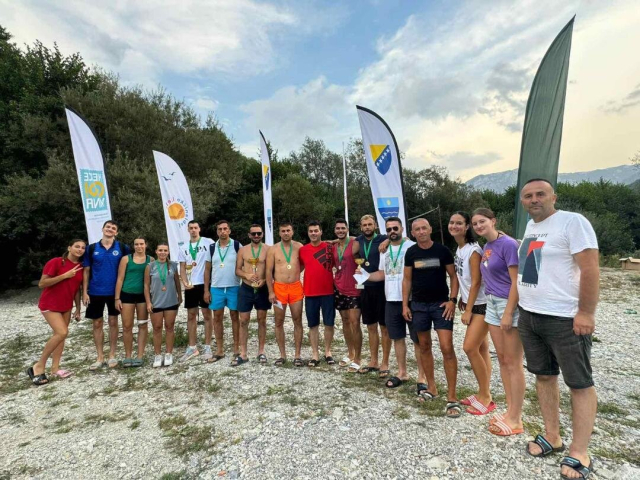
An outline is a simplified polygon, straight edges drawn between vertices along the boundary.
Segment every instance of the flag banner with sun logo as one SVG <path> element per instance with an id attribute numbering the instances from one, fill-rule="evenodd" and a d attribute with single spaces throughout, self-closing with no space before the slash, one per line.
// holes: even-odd
<path id="1" fill-rule="evenodd" d="M 88 123 L 73 109 L 65 108 L 70 134 L 73 152 L 79 183 L 89 243 L 94 243 L 100 240 L 102 236 L 102 229 L 104 222 L 111 219 L 110 200 L 107 185 L 104 158 L 97 139 Z"/>
<path id="2" fill-rule="evenodd" d="M 164 214 L 171 259 L 176 262 L 180 248 L 189 242 L 188 224 L 193 218 L 193 209 L 191 196 L 185 176 L 175 161 L 167 155 L 157 151 L 153 151 L 154 158 L 160 187 Z"/>
<path id="3" fill-rule="evenodd" d="M 391 129 L 381 117 L 374 112 L 361 106 L 356 106 L 359 118 L 368 173 L 379 228 L 383 231 L 386 218 L 393 217 L 399 217 L 406 226 L 406 217 L 401 166 L 398 147 Z"/>
<path id="4" fill-rule="evenodd" d="M 260 137 L 261 167 L 264 206 L 265 228 L 264 243 L 267 245 L 273 245 L 274 240 L 272 206 L 272 179 L 270 164 L 270 158 L 265 138 L 261 131 L 259 131 Z"/>

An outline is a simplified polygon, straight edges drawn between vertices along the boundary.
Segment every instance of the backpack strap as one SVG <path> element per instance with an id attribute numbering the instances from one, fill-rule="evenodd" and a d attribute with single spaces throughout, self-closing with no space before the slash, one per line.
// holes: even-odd
<path id="1" fill-rule="evenodd" d="M 240 242 L 239 241 L 234 239 L 234 248 L 236 252 L 237 253 L 238 253 L 241 246 Z"/>

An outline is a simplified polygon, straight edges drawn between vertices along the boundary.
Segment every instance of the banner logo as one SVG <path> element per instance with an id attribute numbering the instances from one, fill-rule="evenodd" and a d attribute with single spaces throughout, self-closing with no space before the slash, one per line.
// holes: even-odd
<path id="1" fill-rule="evenodd" d="M 270 167 L 266 165 L 263 165 L 263 172 L 265 184 L 265 189 L 269 191 L 270 172 L 269 173 Z"/>
<path id="2" fill-rule="evenodd" d="M 377 204 L 378 210 L 380 214 L 385 220 L 390 217 L 398 216 L 399 212 L 399 197 L 381 197 L 377 199 Z"/>
<path id="3" fill-rule="evenodd" d="M 389 145 L 375 145 L 371 144 L 370 147 L 372 158 L 376 167 L 381 174 L 384 175 L 388 172 L 391 165 L 392 158 L 391 151 Z"/>
<path id="4" fill-rule="evenodd" d="M 270 231 L 272 228 L 272 211 L 273 210 L 269 209 L 267 211 L 267 217 L 268 227 Z"/>
<path id="5" fill-rule="evenodd" d="M 186 202 L 177 197 L 169 198 L 165 204 L 169 218 L 173 221 L 177 223 L 178 228 L 182 228 L 186 225 L 189 212 L 189 208 Z"/>
<path id="6" fill-rule="evenodd" d="M 80 169 L 80 179 L 82 186 L 83 199 L 84 207 L 86 212 L 93 212 L 107 210 L 108 208 L 105 193 L 105 186 L 104 172 L 99 170 Z"/>

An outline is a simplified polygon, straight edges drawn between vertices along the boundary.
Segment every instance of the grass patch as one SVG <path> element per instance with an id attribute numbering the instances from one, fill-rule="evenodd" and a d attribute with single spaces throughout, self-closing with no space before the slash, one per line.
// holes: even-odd
<path id="1" fill-rule="evenodd" d="M 410 412 L 409 412 L 405 409 L 401 407 L 400 407 L 391 412 L 393 413 L 391 414 L 400 419 L 405 420 L 409 419 L 411 416 Z"/>
<path id="2" fill-rule="evenodd" d="M 270 395 L 288 394 L 293 392 L 293 388 L 289 386 L 286 386 L 277 385 L 273 386 L 269 386 L 267 390 L 266 395 L 272 396 Z"/>
<path id="3" fill-rule="evenodd" d="M 84 422 L 89 425 L 97 425 L 101 423 L 113 423 L 123 421 L 129 419 L 132 415 L 129 413 L 124 413 L 122 414 L 94 414 L 88 415 L 84 417 Z"/>
<path id="4" fill-rule="evenodd" d="M 529 420 L 524 420 L 524 418 L 522 422 L 525 430 L 526 431 L 531 435 L 544 434 L 544 428 L 542 424 L 535 421 Z"/>
<path id="5" fill-rule="evenodd" d="M 217 382 L 210 381 L 206 386 L 206 391 L 211 394 L 215 394 L 219 392 L 222 388 L 222 387 L 221 383 Z"/>
<path id="6" fill-rule="evenodd" d="M 629 413 L 627 411 L 621 408 L 617 404 L 610 402 L 599 402 L 597 409 L 598 413 L 605 415 L 620 416 L 625 416 Z"/>
<path id="7" fill-rule="evenodd" d="M 187 422 L 185 417 L 181 415 L 176 415 L 178 416 L 173 416 L 161 418 L 159 422 L 159 428 L 164 431 L 168 431 L 184 426 Z"/>
<path id="8" fill-rule="evenodd" d="M 142 423 L 138 420 L 134 420 L 129 426 L 130 429 L 133 430 L 137 429 L 140 425 Z"/>
<path id="9" fill-rule="evenodd" d="M 64 434 L 69 432 L 73 430 L 76 425 L 73 421 L 65 417 L 56 420 L 53 425 L 55 429 L 54 432 L 60 434 Z"/>
<path id="10" fill-rule="evenodd" d="M 636 449 L 632 450 L 624 447 L 620 447 L 614 450 L 600 447 L 592 449 L 593 454 L 598 457 L 606 458 L 614 461 L 618 463 L 626 462 L 635 465 L 640 464 L 640 450 Z"/>
<path id="11" fill-rule="evenodd" d="M 180 470 L 182 471 L 176 471 L 163 474 L 160 478 L 160 480 L 185 480 L 189 478 L 185 470 Z"/>
<path id="12" fill-rule="evenodd" d="M 174 347 L 181 348 L 186 348 L 189 344 L 188 333 L 186 329 L 182 326 L 175 325 L 175 334 Z"/>
<path id="13" fill-rule="evenodd" d="M 221 435 L 216 435 L 213 427 L 209 426 L 202 426 L 188 425 L 185 417 L 181 415 L 176 416 L 164 417 L 159 422 L 159 427 L 168 439 L 166 443 L 167 448 L 177 455 L 184 456 L 201 451 L 210 450 L 223 440 Z"/>

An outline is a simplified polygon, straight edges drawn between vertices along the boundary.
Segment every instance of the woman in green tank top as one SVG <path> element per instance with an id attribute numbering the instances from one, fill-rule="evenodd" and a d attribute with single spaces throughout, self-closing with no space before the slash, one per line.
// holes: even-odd
<path id="1" fill-rule="evenodd" d="M 125 368 L 142 366 L 148 334 L 148 316 L 144 294 L 144 274 L 146 266 L 153 260 L 146 253 L 146 241 L 142 238 L 135 238 L 134 243 L 134 253 L 123 257 L 119 265 L 118 277 L 116 285 L 115 298 L 116 308 L 121 312 L 123 328 L 123 340 L 125 348 L 125 358 L 122 363 Z M 138 347 L 137 358 L 132 360 L 134 312 L 137 318 L 138 326 Z"/>

